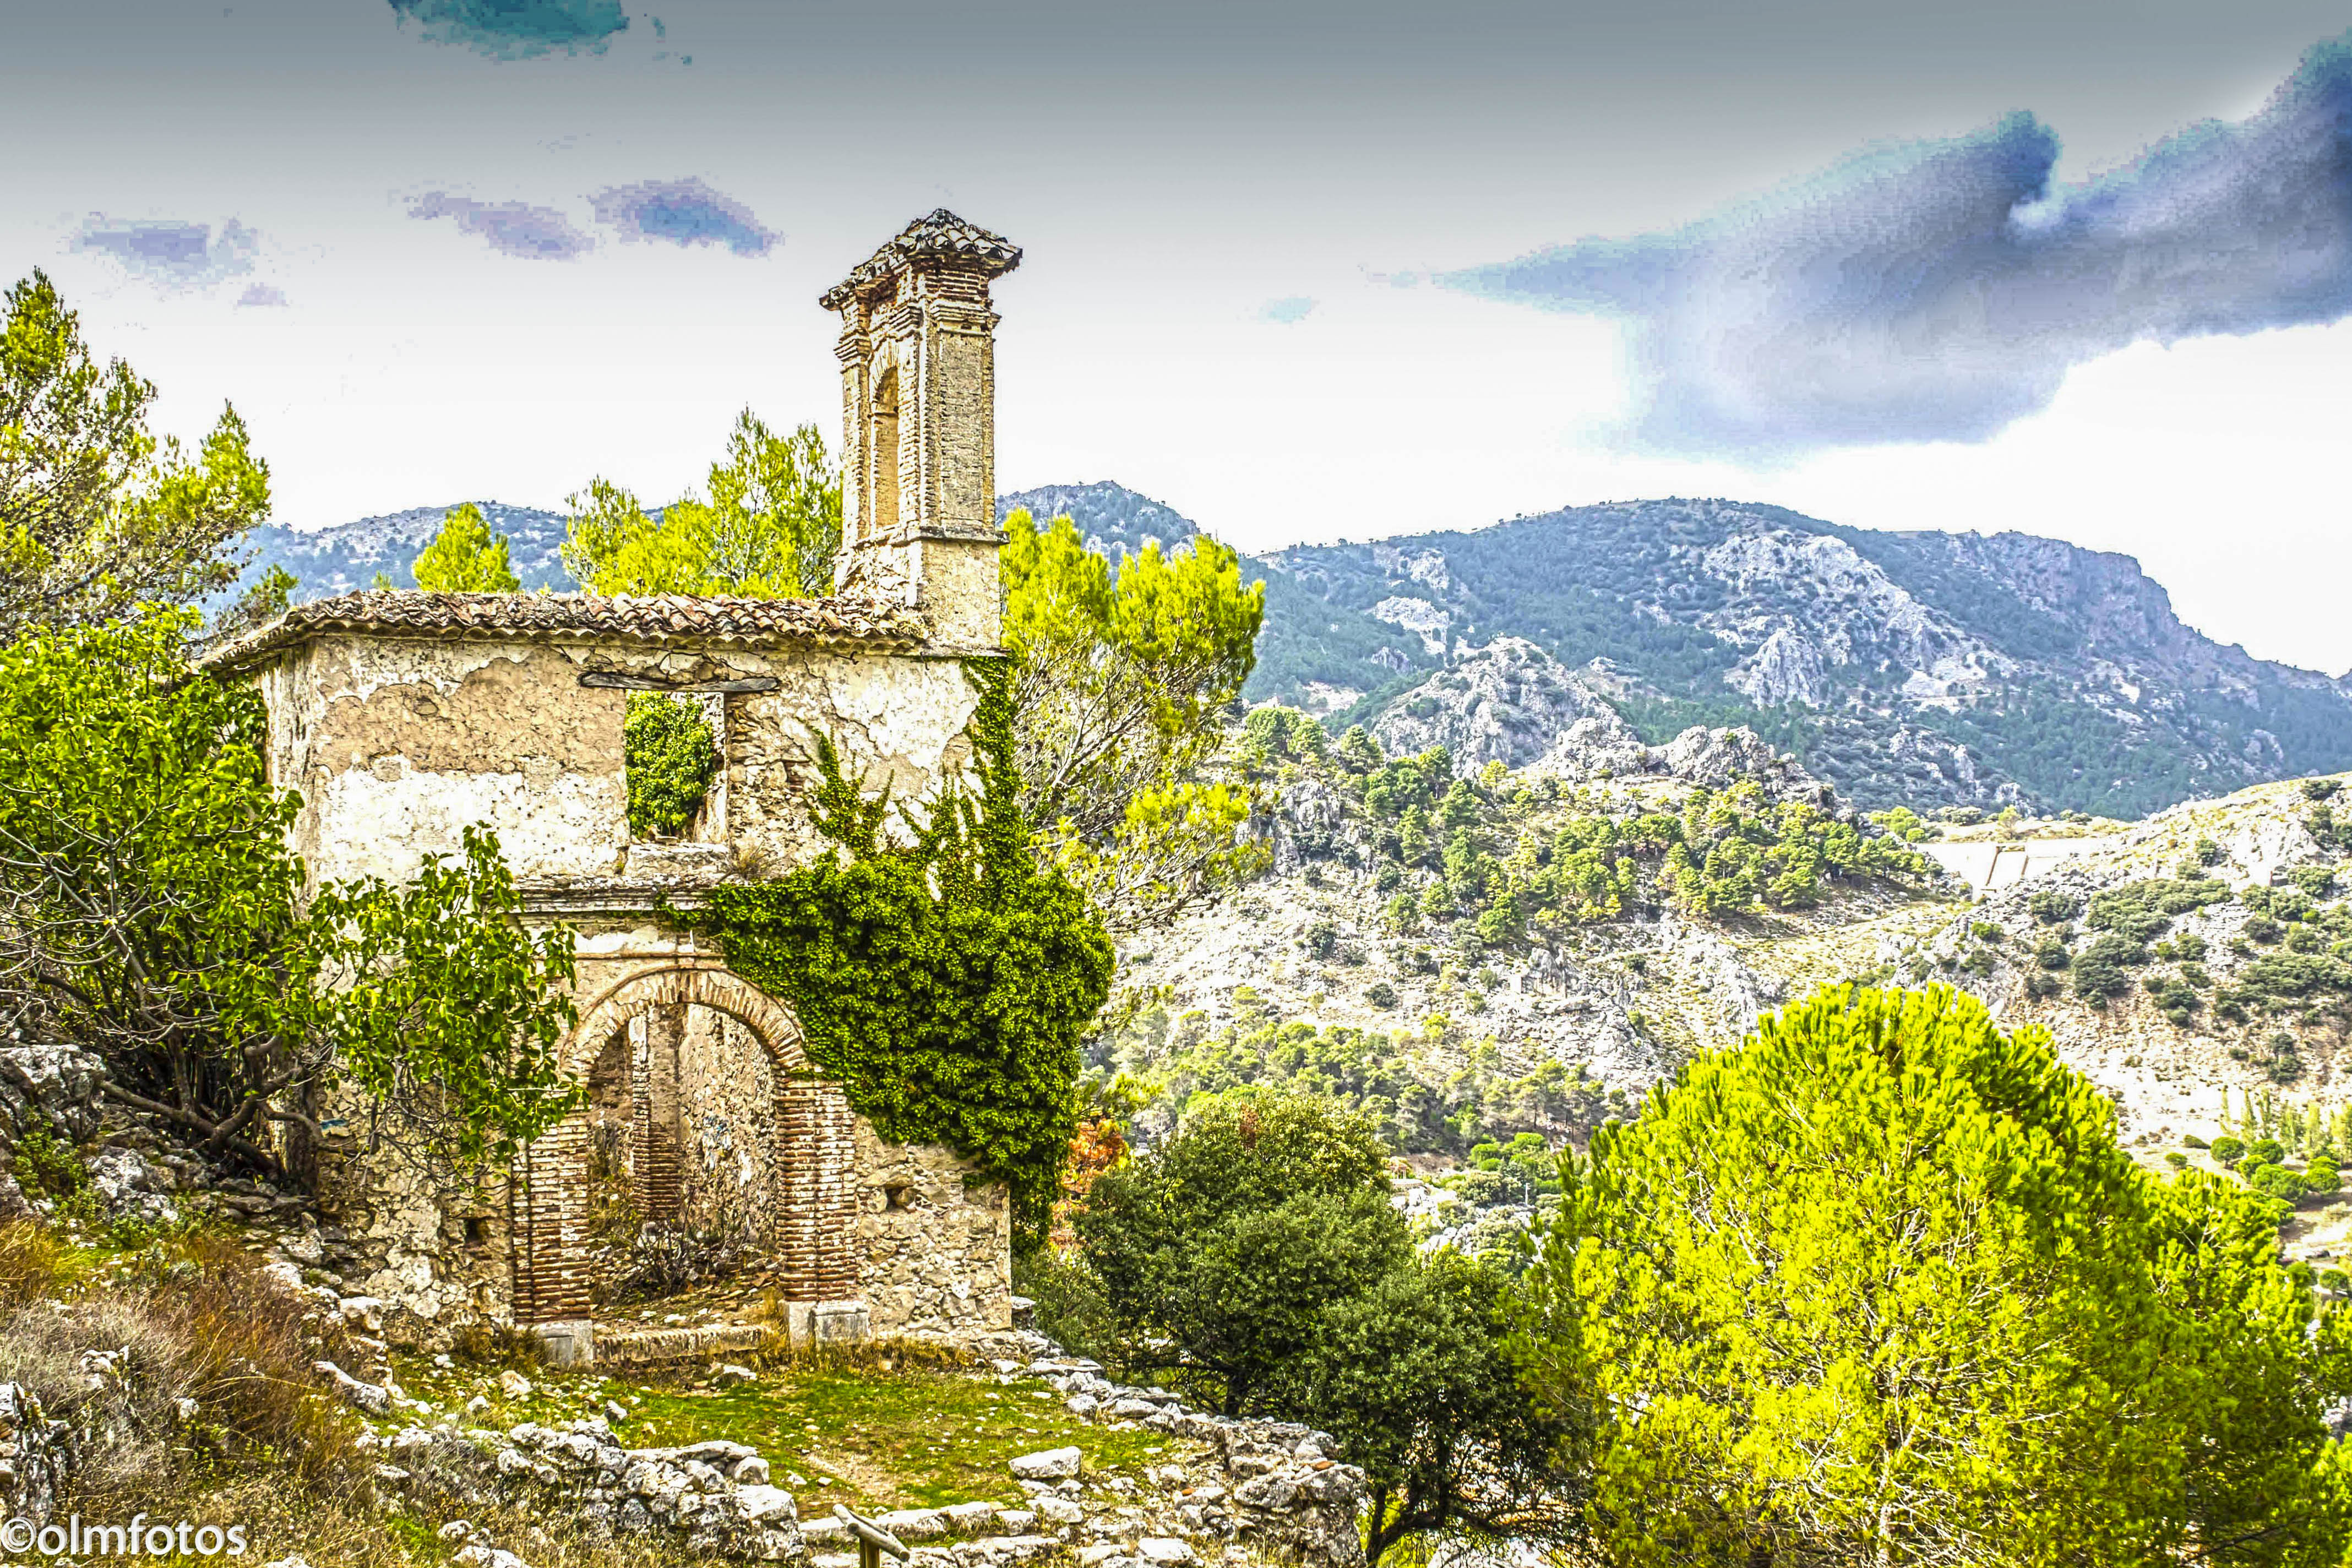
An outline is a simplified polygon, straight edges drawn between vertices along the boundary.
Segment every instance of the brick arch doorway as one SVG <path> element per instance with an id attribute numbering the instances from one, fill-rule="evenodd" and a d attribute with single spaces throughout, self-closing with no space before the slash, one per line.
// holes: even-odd
<path id="1" fill-rule="evenodd" d="M 778 1001 L 721 968 L 681 966 L 639 972 L 614 984 L 587 1005 L 559 1053 L 565 1073 L 589 1077 L 614 1041 L 638 1021 L 700 1007 L 740 1024 L 764 1053 L 772 1094 L 767 1110 L 767 1135 L 777 1155 L 769 1186 L 768 1241 L 781 1268 L 782 1295 L 793 1303 L 841 1301 L 857 1295 L 853 1115 L 839 1085 L 822 1076 L 807 1062 L 797 1022 Z M 518 1160 L 512 1186 L 513 1321 L 524 1325 L 586 1324 L 593 1314 L 588 1244 L 590 1111 L 583 1110 L 528 1146 Z"/>

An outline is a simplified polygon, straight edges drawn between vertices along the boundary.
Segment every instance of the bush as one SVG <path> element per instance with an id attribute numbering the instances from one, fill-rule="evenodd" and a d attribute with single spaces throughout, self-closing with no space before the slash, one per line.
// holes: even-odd
<path id="1" fill-rule="evenodd" d="M 2320 1287 L 2333 1295 L 2341 1297 L 2352 1292 L 2352 1276 L 2348 1276 L 2341 1268 L 2330 1268 L 2322 1271 L 2319 1276 Z"/>
<path id="2" fill-rule="evenodd" d="M 2189 1163 L 2187 1154 L 2179 1151 L 2168 1151 L 2164 1156 L 2166 1163 L 2175 1170 L 2184 1169 Z"/>
<path id="3" fill-rule="evenodd" d="M 2321 865 L 2295 867 L 2289 873 L 2290 879 L 2298 889 L 2310 899 L 2316 900 L 2323 898 L 2332 889 L 2335 882 L 2335 872 L 2332 867 Z"/>
<path id="4" fill-rule="evenodd" d="M 2038 999 L 2042 999 L 2060 994 L 2064 988 L 2063 983 L 2053 974 L 2036 970 L 2026 976 L 2025 986 L 2029 995 Z"/>
<path id="5" fill-rule="evenodd" d="M 2304 1184 L 2309 1191 L 2315 1194 L 2331 1194 L 2341 1190 L 2343 1184 L 2338 1166 L 2334 1160 L 2320 1156 L 2310 1160 L 2304 1173 Z"/>
<path id="6" fill-rule="evenodd" d="M 1172 1135 L 1144 1155 L 1098 1176 L 1073 1224 L 1119 1332 L 1125 1365 L 1163 1368 L 1174 1381 L 1230 1415 L 1272 1408 L 1300 1360 L 1314 1351 L 1326 1309 L 1368 1289 L 1412 1256 L 1402 1216 L 1390 1205 L 1385 1151 L 1370 1119 L 1318 1100 L 1279 1093 L 1218 1096 L 1195 1104 Z"/>
<path id="7" fill-rule="evenodd" d="M 701 808 L 716 773 L 719 761 L 713 730 L 698 701 L 658 692 L 631 693 L 623 726 L 628 821 L 632 833 L 644 838 L 682 833 Z"/>
<path id="8" fill-rule="evenodd" d="M 2209 1151 L 2211 1157 L 2216 1163 L 2225 1168 L 2235 1167 L 2244 1155 L 2246 1147 L 2243 1142 L 2235 1136 L 2225 1134 L 2211 1141 Z"/>
<path id="9" fill-rule="evenodd" d="M 2209 1142 L 2194 1133 L 2184 1133 L 2181 1140 L 2185 1147 L 2195 1150 L 2204 1150 L 2210 1147 Z"/>
<path id="10" fill-rule="evenodd" d="M 1394 1008 L 1398 1004 L 1399 999 L 1394 988 L 1385 982 L 1377 982 L 1366 989 L 1365 998 L 1372 1006 L 1385 1010 Z"/>
<path id="11" fill-rule="evenodd" d="M 2065 942 L 2055 934 L 2043 936 L 2035 945 L 2034 952 L 2035 962 L 2042 969 L 2049 971 L 2063 971 L 2072 963 L 2072 956 Z"/>
<path id="12" fill-rule="evenodd" d="M 2074 960 L 2073 987 L 2076 995 L 2096 1003 L 2125 993 L 2130 983 L 2126 967 L 2145 962 L 2145 951 L 2135 942 L 2118 935 L 2107 935 L 2094 941 Z"/>
<path id="13" fill-rule="evenodd" d="M 2042 923 L 2052 925 L 2061 924 L 2072 920 L 2081 908 L 2079 900 L 2073 896 L 2053 891 L 2041 891 L 2032 895 L 2028 901 L 2028 907 L 2034 919 Z"/>
<path id="14" fill-rule="evenodd" d="M 2305 1195 L 2305 1188 L 2303 1179 L 2299 1174 L 2281 1165 L 2269 1164 L 2257 1167 L 2246 1173 L 2246 1179 L 2259 1190 L 2271 1196 L 2292 1203 Z"/>
<path id="15" fill-rule="evenodd" d="M 2273 1138 L 2263 1138 L 2252 1142 L 2246 1146 L 2246 1157 L 2250 1164 L 2258 1165 L 2276 1164 L 2284 1159 L 2285 1152 L 2281 1142 Z"/>
<path id="16" fill-rule="evenodd" d="M 1037 1330 L 1075 1355 L 1099 1357 L 1109 1354 L 1116 1342 L 1117 1326 L 1097 1279 L 1080 1257 L 1061 1258 L 1051 1247 L 1041 1247 L 1027 1255 L 1015 1255 L 1013 1269 L 1013 1291 L 1034 1301 Z"/>

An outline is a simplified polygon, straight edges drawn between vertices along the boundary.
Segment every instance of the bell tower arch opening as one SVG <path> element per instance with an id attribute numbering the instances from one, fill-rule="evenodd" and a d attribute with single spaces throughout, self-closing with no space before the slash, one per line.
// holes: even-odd
<path id="1" fill-rule="evenodd" d="M 872 395 L 871 440 L 870 520 L 863 521 L 858 539 L 887 539 L 896 534 L 899 525 L 901 490 L 904 480 L 902 458 L 898 371 L 894 364 L 880 369 Z"/>

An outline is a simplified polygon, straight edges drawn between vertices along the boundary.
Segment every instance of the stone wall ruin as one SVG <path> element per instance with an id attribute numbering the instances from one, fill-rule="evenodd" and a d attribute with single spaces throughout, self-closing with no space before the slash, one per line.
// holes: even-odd
<path id="1" fill-rule="evenodd" d="M 621 1215 L 742 1235 L 772 1263 L 794 1325 L 968 1340 L 1011 1328 L 1007 1194 L 952 1151 L 888 1144 L 804 1055 L 790 1009 L 727 971 L 719 955 L 659 915 L 719 881 L 779 874 L 828 850 L 811 823 L 820 739 L 865 787 L 914 802 L 969 771 L 974 694 L 963 661 L 997 652 L 1000 610 L 992 489 L 992 281 L 1019 262 L 1017 248 L 941 211 L 916 222 L 824 298 L 843 318 L 846 526 L 836 595 L 811 601 L 367 592 L 304 605 L 207 656 L 215 672 L 254 679 L 268 706 L 271 777 L 300 797 L 290 841 L 315 881 L 412 878 L 426 856 L 457 856 L 467 826 L 492 828 L 536 927 L 562 921 L 576 931 L 579 1024 L 563 1045 L 564 1066 L 589 1082 L 590 1108 L 531 1143 L 510 1172 L 456 1172 L 397 1156 L 364 1102 L 321 1107 L 330 1131 L 314 1156 L 322 1203 L 353 1238 L 356 1281 L 425 1338 L 474 1316 L 535 1325 L 560 1355 L 592 1355 L 596 1329 L 595 1228 Z M 719 772 L 691 827 L 672 838 L 631 833 L 622 729 L 630 697 L 648 691 L 692 699 L 712 721 Z"/>

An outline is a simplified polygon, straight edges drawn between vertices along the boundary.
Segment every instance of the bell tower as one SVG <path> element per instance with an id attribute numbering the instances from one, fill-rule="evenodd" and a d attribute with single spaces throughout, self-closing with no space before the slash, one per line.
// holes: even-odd
<path id="1" fill-rule="evenodd" d="M 843 318 L 836 353 L 844 372 L 844 532 L 836 589 L 889 597 L 924 611 L 937 643 L 972 649 L 994 648 L 1002 637 L 998 556 L 1004 537 L 994 516 L 992 280 L 1018 267 L 1020 248 L 941 208 L 914 222 L 821 297 L 820 304 Z"/>

